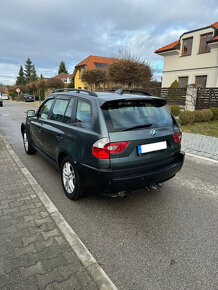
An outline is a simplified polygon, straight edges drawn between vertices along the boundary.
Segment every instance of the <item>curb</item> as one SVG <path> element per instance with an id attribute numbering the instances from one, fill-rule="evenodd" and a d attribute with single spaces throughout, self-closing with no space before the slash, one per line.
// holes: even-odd
<path id="1" fill-rule="evenodd" d="M 84 267 L 89 273 L 98 286 L 100 290 L 118 290 L 118 289 L 109 277 L 104 271 L 93 256 L 80 239 L 61 214 L 35 179 L 24 165 L 20 159 L 16 154 L 2 133 L 0 131 L 0 137 L 5 145 L 6 148 L 32 187 L 34 191 L 41 201 L 50 215 L 54 222 L 61 232 Z"/>
<path id="2" fill-rule="evenodd" d="M 197 158 L 208 161 L 216 163 L 218 163 L 218 160 L 216 160 L 214 159 L 201 156 L 189 153 L 185 153 L 186 155 L 192 157 Z"/>

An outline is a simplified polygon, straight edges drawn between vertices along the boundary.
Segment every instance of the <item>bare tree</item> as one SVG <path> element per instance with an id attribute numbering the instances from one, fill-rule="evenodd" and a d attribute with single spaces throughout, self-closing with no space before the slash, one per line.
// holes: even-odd
<path id="1" fill-rule="evenodd" d="M 85 82 L 92 87 L 94 85 L 95 85 L 95 89 L 97 89 L 99 88 L 99 84 L 101 83 L 105 84 L 105 83 L 107 80 L 107 75 L 106 70 L 101 68 L 96 68 L 98 69 L 87 70 L 83 72 L 82 77 L 82 81 Z"/>
<path id="2" fill-rule="evenodd" d="M 138 85 L 142 86 L 143 83 L 149 83 L 152 77 L 152 71 L 149 65 L 148 65 L 143 62 L 137 61 L 138 60 L 125 59 L 121 59 L 116 62 L 112 64 L 108 67 L 108 72 L 109 80 L 115 83 L 126 85 L 130 88 L 133 86 L 137 86 Z"/>
<path id="3" fill-rule="evenodd" d="M 46 80 L 45 83 L 45 87 L 48 88 L 55 89 L 59 88 L 63 88 L 64 86 L 63 80 L 62 82 L 60 79 L 54 78 L 50 78 Z"/>

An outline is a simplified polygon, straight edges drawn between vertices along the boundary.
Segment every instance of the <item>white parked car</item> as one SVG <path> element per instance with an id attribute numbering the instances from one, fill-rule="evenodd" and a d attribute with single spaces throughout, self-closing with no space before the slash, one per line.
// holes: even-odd
<path id="1" fill-rule="evenodd" d="M 2 100 L 9 100 L 9 95 L 7 94 L 2 94 L 1 98 L 2 96 Z"/>

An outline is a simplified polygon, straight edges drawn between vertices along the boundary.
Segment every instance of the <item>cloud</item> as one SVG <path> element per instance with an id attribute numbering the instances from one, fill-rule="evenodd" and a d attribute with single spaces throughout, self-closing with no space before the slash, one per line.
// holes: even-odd
<path id="1" fill-rule="evenodd" d="M 172 41 L 178 39 L 182 32 L 206 26 L 218 20 L 218 6 L 216 0 L 179 0 L 175 1 L 169 0 L 162 1 L 140 0 L 113 0 L 109 1 L 95 0 L 40 0 L 36 1 L 17 0 L 1 1 L 1 10 L 9 13 L 1 13 L 0 22 L 0 34 L 1 38 L 0 47 L 0 76 L 0 81 L 6 83 L 14 82 L 19 69 L 19 65 L 24 64 L 28 56 L 36 66 L 38 74 L 44 73 L 47 77 L 57 73 L 59 62 L 63 59 L 71 74 L 75 65 L 89 55 L 117 56 L 119 51 L 128 51 L 160 67 L 163 59 L 153 53 L 155 49 L 163 46 Z"/>

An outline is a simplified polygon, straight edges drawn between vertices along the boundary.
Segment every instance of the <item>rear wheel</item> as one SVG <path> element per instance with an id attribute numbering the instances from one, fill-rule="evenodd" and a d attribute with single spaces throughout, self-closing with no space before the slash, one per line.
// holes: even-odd
<path id="1" fill-rule="evenodd" d="M 36 152 L 36 151 L 33 147 L 31 143 L 27 134 L 26 130 L 24 130 L 23 134 L 23 138 L 24 148 L 26 153 L 32 155 L 30 154 L 35 154 Z"/>
<path id="2" fill-rule="evenodd" d="M 77 200 L 81 198 L 82 194 L 82 190 L 80 178 L 78 173 L 75 167 L 71 158 L 67 157 L 65 157 L 62 162 L 61 169 L 61 175 L 62 183 L 64 191 L 68 198 L 72 199 L 73 200 Z"/>

